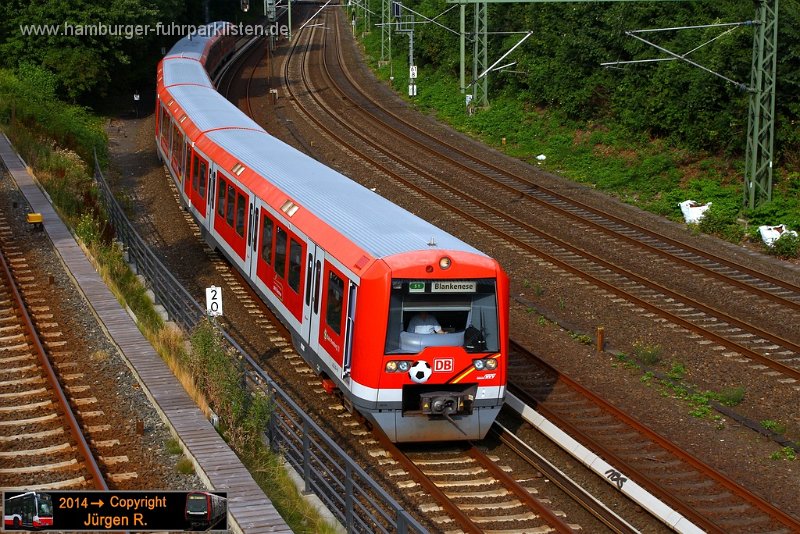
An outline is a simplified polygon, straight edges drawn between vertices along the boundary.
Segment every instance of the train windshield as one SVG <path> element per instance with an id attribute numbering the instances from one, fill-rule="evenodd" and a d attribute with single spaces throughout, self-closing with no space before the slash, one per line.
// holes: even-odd
<path id="1" fill-rule="evenodd" d="M 392 285 L 385 352 L 389 354 L 415 354 L 430 346 L 462 346 L 469 352 L 497 352 L 500 346 L 499 335 L 496 288 L 495 279 L 463 280 L 416 280 L 394 279 Z"/>
<path id="2" fill-rule="evenodd" d="M 199 494 L 190 494 L 187 498 L 187 512 L 206 512 L 206 503 L 207 499 L 205 495 Z"/>
<path id="3" fill-rule="evenodd" d="M 44 493 L 38 495 L 38 514 L 40 518 L 45 517 L 51 517 L 53 514 L 52 502 L 52 498 L 50 494 Z"/>

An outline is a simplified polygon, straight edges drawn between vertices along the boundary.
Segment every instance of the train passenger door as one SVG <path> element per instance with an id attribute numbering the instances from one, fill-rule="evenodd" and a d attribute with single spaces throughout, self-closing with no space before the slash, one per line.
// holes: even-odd
<path id="1" fill-rule="evenodd" d="M 305 287 L 303 305 L 303 317 L 301 329 L 301 336 L 311 349 L 317 352 L 319 348 L 320 309 L 322 285 L 322 271 L 324 263 L 324 250 L 309 240 L 307 247 L 305 277 L 304 283 Z"/>

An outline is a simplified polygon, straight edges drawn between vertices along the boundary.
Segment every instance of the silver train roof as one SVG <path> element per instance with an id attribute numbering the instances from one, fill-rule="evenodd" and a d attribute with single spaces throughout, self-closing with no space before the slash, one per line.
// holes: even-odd
<path id="1" fill-rule="evenodd" d="M 482 252 L 279 140 L 269 134 L 222 96 L 212 89 L 195 85 L 180 85 L 169 89 L 172 96 L 210 140 L 283 191 L 303 208 L 308 210 L 376 258 L 420 250 L 452 250 L 468 252 L 485 256 Z M 186 84 L 202 84 L 209 79 L 205 72 L 192 74 L 190 68 L 174 74 L 171 69 L 184 69 L 182 64 L 172 60 L 163 62 L 164 79 L 179 79 Z M 207 38 L 181 39 L 166 56 L 184 56 L 190 50 L 202 52 Z M 435 247 L 428 246 L 433 240 Z"/>
<path id="2" fill-rule="evenodd" d="M 213 88 L 213 85 L 201 63 L 193 59 L 176 58 L 168 60 L 169 68 L 163 69 L 163 80 L 164 86 L 181 85 L 186 84 L 201 85 L 205 87 Z"/>
<path id="3" fill-rule="evenodd" d="M 188 35 L 179 40 L 170 50 L 166 57 L 174 56 L 199 60 L 201 59 L 207 43 L 213 36 L 216 31 L 220 31 L 228 24 L 227 22 L 217 21 L 201 27 L 198 29 L 198 33 L 193 35 Z"/>
<path id="4" fill-rule="evenodd" d="M 322 220 L 352 240 L 361 248 L 378 258 L 411 251 L 434 249 L 427 244 L 433 239 L 438 250 L 456 250 L 482 254 L 471 246 L 339 173 L 264 132 L 236 130 L 218 130 L 206 134 L 210 140 L 237 157 L 240 162 L 268 180 L 284 192 L 303 208 L 309 210 Z"/>

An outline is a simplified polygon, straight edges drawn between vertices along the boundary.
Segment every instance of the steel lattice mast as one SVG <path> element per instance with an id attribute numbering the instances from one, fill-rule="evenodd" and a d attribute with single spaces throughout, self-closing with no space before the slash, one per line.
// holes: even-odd
<path id="1" fill-rule="evenodd" d="M 754 32 L 753 56 L 751 72 L 747 144 L 745 166 L 745 184 L 744 203 L 751 209 L 765 201 L 770 201 L 772 196 L 772 184 L 775 114 L 777 54 L 778 0 L 755 0 L 757 25 Z"/>
<path id="2" fill-rule="evenodd" d="M 750 208 L 771 200 L 774 142 L 777 60 L 778 0 L 753 0 L 756 8 L 750 86 L 746 88 L 750 94 L 748 117 L 748 130 L 745 161 L 745 181 L 744 204 Z M 488 73 L 478 79 L 478 74 L 486 64 L 488 27 L 487 16 L 487 6 L 491 3 L 550 3 L 639 1 L 644 0 L 447 0 L 447 3 L 460 3 L 460 88 L 462 93 L 466 91 L 465 67 L 466 59 L 466 6 L 473 3 L 475 12 L 475 27 L 473 53 L 473 79 L 471 83 L 474 104 L 488 106 Z M 646 0 L 651 1 L 698 1 L 694 0 Z"/>

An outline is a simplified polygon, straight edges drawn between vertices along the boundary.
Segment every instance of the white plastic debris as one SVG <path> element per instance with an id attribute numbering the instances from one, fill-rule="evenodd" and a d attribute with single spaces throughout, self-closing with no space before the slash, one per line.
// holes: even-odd
<path id="1" fill-rule="evenodd" d="M 703 218 L 704 214 L 712 204 L 711 202 L 702 205 L 692 200 L 687 200 L 680 203 L 679 204 L 683 215 L 686 222 L 692 224 L 696 224 Z"/>
<path id="2" fill-rule="evenodd" d="M 773 246 L 775 241 L 777 240 L 786 233 L 796 236 L 798 235 L 796 231 L 788 230 L 785 225 L 782 224 L 777 226 L 773 226 L 763 225 L 758 227 L 763 241 L 768 246 Z"/>
<path id="3" fill-rule="evenodd" d="M 547 155 L 541 154 L 536 157 L 537 160 L 542 161 L 546 160 L 546 156 Z"/>

